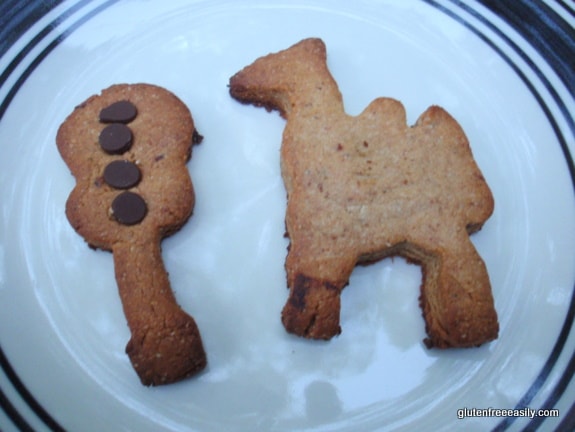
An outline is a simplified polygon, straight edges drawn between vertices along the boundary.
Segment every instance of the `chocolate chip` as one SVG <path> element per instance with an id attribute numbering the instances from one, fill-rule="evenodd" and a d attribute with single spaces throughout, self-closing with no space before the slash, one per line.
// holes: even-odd
<path id="1" fill-rule="evenodd" d="M 129 101 L 124 100 L 115 103 L 101 110 L 99 116 L 100 122 L 107 123 L 127 123 L 133 120 L 137 115 L 137 108 Z"/>
<path id="2" fill-rule="evenodd" d="M 143 198 L 139 195 L 132 192 L 126 191 L 119 194 L 112 202 L 112 211 L 115 218 L 119 223 L 126 225 L 133 225 L 142 221 L 147 213 L 147 205 Z"/>
<path id="3" fill-rule="evenodd" d="M 116 160 L 111 162 L 105 167 L 103 176 L 106 183 L 112 187 L 119 189 L 128 189 L 138 184 L 141 178 L 141 174 L 137 165 L 127 160 Z"/>
<path id="4" fill-rule="evenodd" d="M 129 127 L 119 123 L 114 123 L 104 128 L 101 132 L 99 138 L 99 143 L 104 151 L 110 154 L 120 154 L 130 149 L 133 139 L 133 134 Z"/>

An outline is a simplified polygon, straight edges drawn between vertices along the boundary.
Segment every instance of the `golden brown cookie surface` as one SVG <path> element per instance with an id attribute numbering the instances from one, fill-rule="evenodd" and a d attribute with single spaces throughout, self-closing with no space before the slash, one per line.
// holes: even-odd
<path id="1" fill-rule="evenodd" d="M 325 46 L 320 39 L 306 39 L 286 50 L 260 58 L 230 78 L 230 94 L 239 101 L 278 110 L 287 121 L 283 135 L 281 151 L 282 174 L 288 195 L 286 223 L 290 246 L 285 266 L 290 294 L 282 313 L 282 321 L 289 332 L 311 338 L 328 339 L 339 333 L 340 294 L 356 264 L 375 261 L 391 255 L 402 255 L 422 266 L 423 276 L 420 300 L 428 334 L 427 345 L 441 348 L 475 346 L 498 337 L 498 325 L 489 279 L 485 266 L 469 239 L 469 234 L 481 228 L 493 211 L 493 197 L 472 155 L 466 136 L 456 121 L 442 108 L 434 106 L 423 113 L 413 127 L 407 126 L 405 111 L 401 103 L 389 98 L 377 98 L 358 116 L 349 116 L 344 111 L 341 94 L 327 67 Z"/>
<path id="2" fill-rule="evenodd" d="M 163 88 L 146 84 L 111 86 L 79 105 L 59 128 L 56 141 L 60 153 L 76 179 L 76 185 L 66 202 L 66 214 L 72 226 L 91 246 L 113 252 L 116 278 L 124 310 L 132 336 L 126 349 L 131 361 L 143 384 L 156 385 L 178 381 L 205 368 L 206 360 L 200 335 L 194 320 L 177 305 L 161 256 L 161 239 L 179 229 L 191 215 L 194 203 L 194 191 L 186 165 L 190 157 L 194 137 L 198 137 L 189 109 L 174 95 Z"/>

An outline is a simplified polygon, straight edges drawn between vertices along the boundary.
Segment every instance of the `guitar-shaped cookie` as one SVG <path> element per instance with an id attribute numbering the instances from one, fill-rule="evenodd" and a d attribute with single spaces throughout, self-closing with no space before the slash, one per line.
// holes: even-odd
<path id="1" fill-rule="evenodd" d="M 56 141 L 60 153 L 76 179 L 76 184 L 66 203 L 66 214 L 71 224 L 90 246 L 113 252 L 116 281 L 131 335 L 126 351 L 142 383 L 146 385 L 160 385 L 180 380 L 203 369 L 207 362 L 197 324 L 176 302 L 161 255 L 161 240 L 178 230 L 190 217 L 194 203 L 194 191 L 186 165 L 190 157 L 193 142 L 202 139 L 195 131 L 192 117 L 188 109 L 175 95 L 160 87 L 144 84 L 112 86 L 78 106 L 59 128 Z"/>

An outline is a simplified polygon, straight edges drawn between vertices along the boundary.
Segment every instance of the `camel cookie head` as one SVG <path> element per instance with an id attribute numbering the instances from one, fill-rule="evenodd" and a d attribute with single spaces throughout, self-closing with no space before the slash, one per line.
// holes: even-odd
<path id="1" fill-rule="evenodd" d="M 341 103 L 341 95 L 334 80 L 328 70 L 326 63 L 327 58 L 325 44 L 321 39 L 311 38 L 302 41 L 285 50 L 262 57 L 235 74 L 230 80 L 230 94 L 239 101 L 265 107 L 267 110 L 277 109 L 283 117 L 287 118 L 293 110 L 302 107 L 296 102 L 302 93 L 312 94 L 320 90 L 326 93 L 327 100 L 334 98 Z M 299 83 L 294 83 L 294 77 L 305 78 Z"/>

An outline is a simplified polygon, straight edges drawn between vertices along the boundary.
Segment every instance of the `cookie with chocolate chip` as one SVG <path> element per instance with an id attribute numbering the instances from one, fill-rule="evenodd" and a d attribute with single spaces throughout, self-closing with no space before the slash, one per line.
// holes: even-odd
<path id="1" fill-rule="evenodd" d="M 162 88 L 145 84 L 111 86 L 77 106 L 59 128 L 56 141 L 60 153 L 77 181 L 66 203 L 66 214 L 70 223 L 91 247 L 107 250 L 113 253 L 116 281 L 131 335 L 126 351 L 143 385 L 159 385 L 178 381 L 202 370 L 207 362 L 200 334 L 194 319 L 177 304 L 161 255 L 161 240 L 179 229 L 190 217 L 194 203 L 194 190 L 186 164 L 191 156 L 192 145 L 202 139 L 195 129 L 192 116 L 185 104 L 172 93 Z"/>

